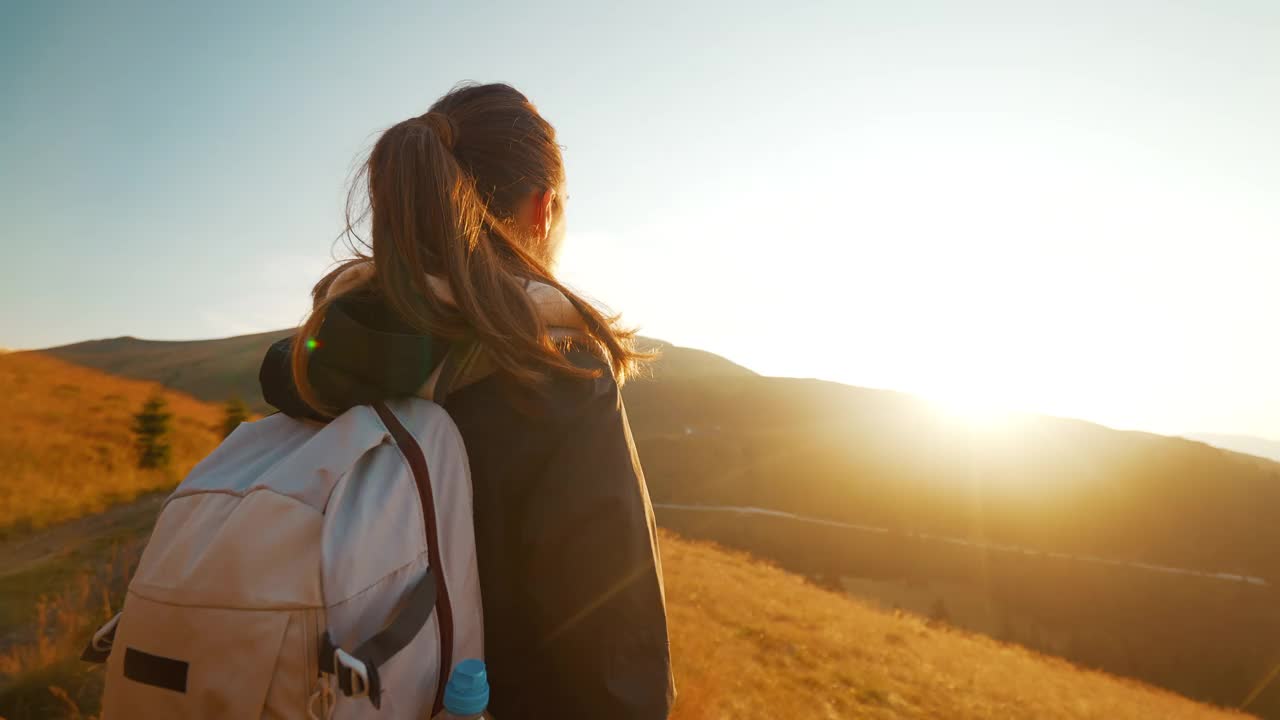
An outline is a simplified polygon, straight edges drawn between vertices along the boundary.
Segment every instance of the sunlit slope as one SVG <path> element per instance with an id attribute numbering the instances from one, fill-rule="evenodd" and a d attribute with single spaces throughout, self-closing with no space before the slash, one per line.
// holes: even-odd
<path id="1" fill-rule="evenodd" d="M 1095 667 L 1153 682 L 1189 696 L 1235 705 L 1254 695 L 1251 710 L 1280 719 L 1280 683 L 1266 683 L 1280 659 L 1275 639 L 1280 633 L 1280 526 L 1273 518 L 1280 501 L 1280 465 L 1181 439 L 1112 430 L 1080 421 L 1028 416 L 1005 426 L 968 427 L 909 396 L 812 381 L 723 378 L 628 387 L 628 407 L 652 496 L 657 503 L 760 507 L 881 529 L 877 532 L 727 514 L 659 511 L 659 520 L 692 535 L 732 544 L 817 578 L 863 578 L 880 588 L 870 594 L 883 602 L 893 588 L 925 590 L 933 602 L 948 603 L 958 616 L 966 602 L 978 603 L 987 619 L 957 616 L 957 622 Z M 1267 585 L 1142 569 L 1145 564 L 1262 579 Z"/>
<path id="2" fill-rule="evenodd" d="M 258 374 L 264 354 L 272 343 L 291 334 L 291 329 L 220 339 L 188 341 L 156 341 L 127 337 L 90 341 L 42 350 L 46 354 L 76 364 L 101 370 L 124 377 L 154 381 L 209 402 L 222 402 L 234 396 L 242 398 L 259 412 L 269 410 L 262 399 L 258 382 Z M 724 375 L 751 376 L 750 371 L 719 356 L 704 351 L 679 347 L 655 339 L 641 339 L 641 348 L 659 350 L 660 358 L 651 368 L 650 376 L 654 379 Z"/>
<path id="3" fill-rule="evenodd" d="M 32 352 L 0 354 L 0 416 L 5 424 L 0 436 L 0 535 L 23 526 L 37 526 L 100 511 L 112 503 L 130 499 L 149 490 L 171 486 L 218 443 L 217 429 L 222 421 L 220 408 L 165 389 L 172 417 L 172 466 L 169 472 L 137 470 L 131 428 L 132 417 L 158 385 L 125 379 Z"/>
<path id="4" fill-rule="evenodd" d="M 1280 524 L 1274 521 L 1280 502 L 1280 464 L 1178 438 L 1114 430 L 1080 421 L 1029 415 L 999 426 L 969 428 L 914 397 L 823 382 L 766 378 L 707 378 L 628 386 L 628 408 L 655 502 L 758 506 L 836 520 L 1064 552 L 1270 578 L 1280 584 Z"/>

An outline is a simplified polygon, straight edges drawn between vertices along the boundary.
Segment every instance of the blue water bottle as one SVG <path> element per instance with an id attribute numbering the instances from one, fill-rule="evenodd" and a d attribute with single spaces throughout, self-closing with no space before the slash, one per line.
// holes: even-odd
<path id="1" fill-rule="evenodd" d="M 454 668 L 446 687 L 443 701 L 444 709 L 435 720 L 485 720 L 490 693 L 484 661 L 477 659 L 467 659 L 458 663 Z"/>

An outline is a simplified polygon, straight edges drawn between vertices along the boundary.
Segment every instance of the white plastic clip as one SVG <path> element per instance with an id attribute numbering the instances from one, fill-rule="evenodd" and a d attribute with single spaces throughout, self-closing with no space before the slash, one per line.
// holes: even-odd
<path id="1" fill-rule="evenodd" d="M 350 670 L 352 678 L 351 683 L 352 691 L 350 697 L 354 699 L 368 696 L 369 689 L 368 670 L 366 664 L 338 647 L 334 654 L 335 675 L 339 675 L 337 669 L 344 666 Z"/>
<path id="2" fill-rule="evenodd" d="M 106 623 L 94 633 L 91 642 L 92 649 L 99 652 L 109 652 L 112 646 L 112 640 L 107 637 L 113 634 L 121 618 L 122 613 L 117 613 L 113 618 Z"/>

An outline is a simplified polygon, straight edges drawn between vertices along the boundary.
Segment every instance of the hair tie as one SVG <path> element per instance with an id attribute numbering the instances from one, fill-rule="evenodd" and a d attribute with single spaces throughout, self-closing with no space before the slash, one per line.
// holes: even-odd
<path id="1" fill-rule="evenodd" d="M 443 145 L 452 152 L 454 148 L 456 136 L 456 127 L 451 118 L 442 112 L 429 111 L 418 118 L 432 130 Z"/>

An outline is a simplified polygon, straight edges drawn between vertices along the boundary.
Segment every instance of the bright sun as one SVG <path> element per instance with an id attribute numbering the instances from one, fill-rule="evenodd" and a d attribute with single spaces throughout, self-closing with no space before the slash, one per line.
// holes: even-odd
<path id="1" fill-rule="evenodd" d="M 927 398 L 940 414 L 952 421 L 976 429 L 996 429 L 1008 426 L 1015 418 L 1016 413 L 1003 403 L 987 394 L 982 394 L 975 392 L 951 392 L 953 393 L 929 394 Z"/>

